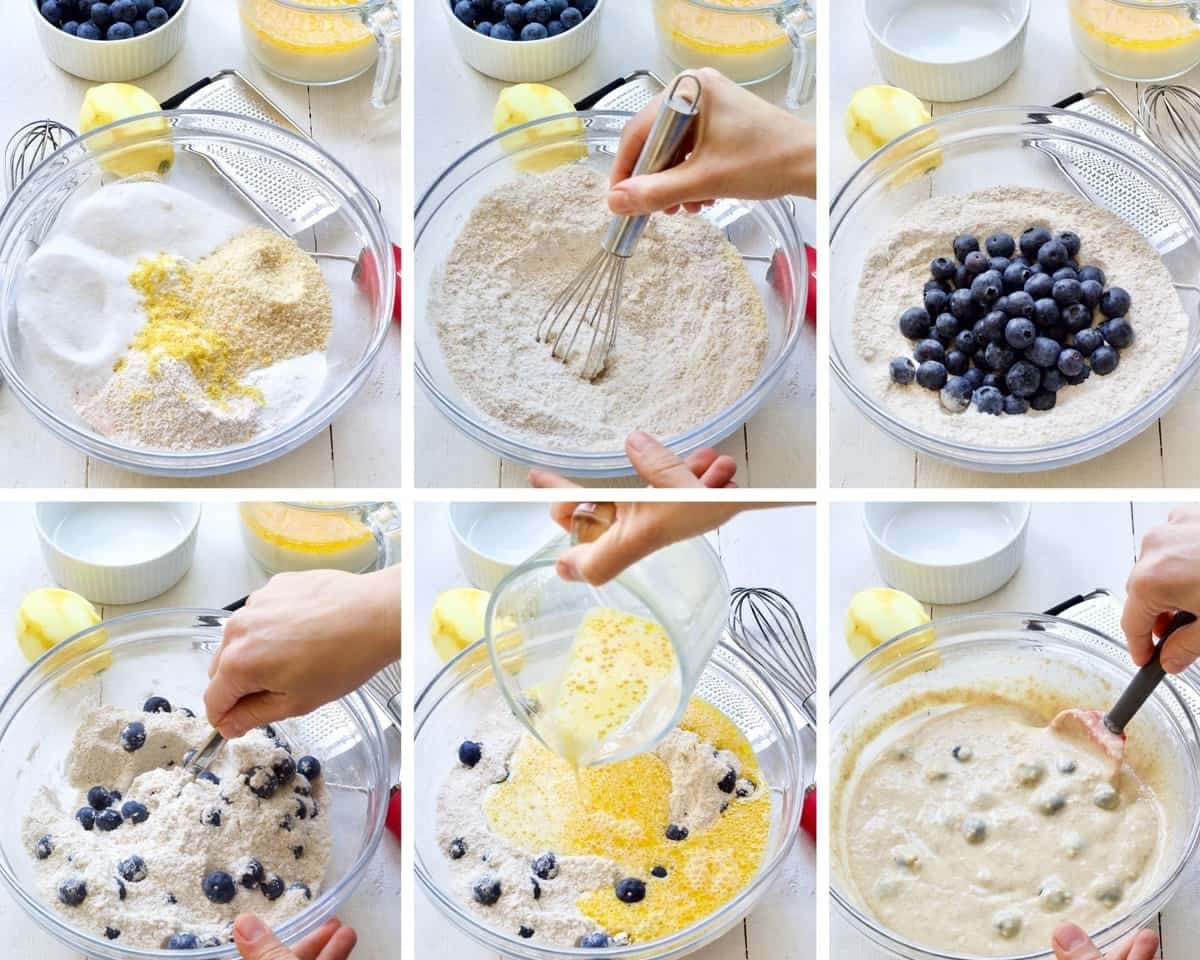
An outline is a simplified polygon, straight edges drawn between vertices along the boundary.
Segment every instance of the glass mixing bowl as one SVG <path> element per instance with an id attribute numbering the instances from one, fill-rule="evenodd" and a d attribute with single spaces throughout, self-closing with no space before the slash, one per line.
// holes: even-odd
<path id="1" fill-rule="evenodd" d="M 831 690 L 830 777 L 831 897 L 842 917 L 891 956 L 912 960 L 980 960 L 984 958 L 942 951 L 934 945 L 914 943 L 877 923 L 842 876 L 841 822 L 847 783 L 853 779 L 857 758 L 871 756 L 871 742 L 884 731 L 872 728 L 896 706 L 916 694 L 942 690 L 994 691 L 1011 695 L 1033 679 L 1039 687 L 1069 699 L 1072 706 L 1108 709 L 1136 672 L 1123 645 L 1101 633 L 1070 621 L 1045 615 L 1007 612 L 951 616 L 901 634 L 860 660 Z M 1186 677 L 1168 677 L 1129 725 L 1128 757 L 1142 764 L 1155 762 L 1167 781 L 1162 793 L 1171 799 L 1175 814 L 1152 892 L 1104 929 L 1091 933 L 1102 951 L 1153 918 L 1177 890 L 1200 842 L 1200 735 L 1195 718 L 1200 714 L 1200 690 Z M 1004 957 L 997 960 L 1053 960 L 1052 950 Z M 922 647 L 921 640 L 932 631 L 935 639 Z"/>
<path id="2" fill-rule="evenodd" d="M 36 168 L 13 192 L 0 214 L 0 373 L 24 406 L 64 441 L 91 456 L 133 471 L 169 476 L 200 476 L 227 473 L 270 461 L 305 443 L 325 427 L 363 386 L 388 332 L 395 289 L 392 250 L 377 202 L 345 167 L 314 143 L 250 117 L 207 111 L 173 111 L 165 114 L 170 133 L 147 131 L 132 135 L 140 118 L 118 121 L 69 142 Z M 160 146 L 166 138 L 174 148 L 174 160 L 164 182 L 253 225 L 272 227 L 265 213 L 309 219 L 324 211 L 326 216 L 299 237 L 300 244 L 349 259 L 316 259 L 332 293 L 334 324 L 327 353 L 330 368 L 318 396 L 301 416 L 245 443 L 217 449 L 184 451 L 135 447 L 103 436 L 89 428 L 72 408 L 69 390 L 54 398 L 37 377 L 36 360 L 25 350 L 17 328 L 15 298 L 23 264 L 75 205 L 116 178 L 104 169 L 130 148 Z M 242 184 L 241 189 L 217 171 L 218 163 Z M 246 196 L 258 197 L 259 210 Z"/>
<path id="3" fill-rule="evenodd" d="M 478 944 L 505 957 L 532 960 L 602 956 L 624 960 L 665 960 L 684 956 L 721 936 L 753 909 L 771 885 L 798 834 L 804 787 L 811 779 L 814 757 L 792 721 L 790 710 L 765 676 L 732 645 L 724 642 L 717 647 L 697 686 L 696 695 L 723 711 L 736 724 L 754 750 L 772 793 L 771 827 L 764 859 L 756 877 L 734 898 L 706 918 L 666 938 L 603 950 L 556 947 L 532 943 L 507 932 L 482 924 L 445 890 L 449 874 L 447 857 L 436 845 L 437 795 L 441 780 L 455 759 L 458 746 L 481 715 L 500 702 L 482 640 L 452 659 L 422 692 L 415 705 L 415 764 L 430 788 L 417 793 L 414 821 L 431 826 L 415 834 L 415 871 L 422 890 L 451 923 Z"/>
<path id="4" fill-rule="evenodd" d="M 475 205 L 486 195 L 522 175 L 519 165 L 546 165 L 546 158 L 582 159 L 608 176 L 628 113 L 591 111 L 568 116 L 582 121 L 582 131 L 564 130 L 564 115 L 534 121 L 483 141 L 449 166 L 423 195 L 415 213 L 417 323 L 414 327 L 417 377 L 436 407 L 461 431 L 496 455 L 525 464 L 593 478 L 629 475 L 633 472 L 624 451 L 573 451 L 527 444 L 505 434 L 505 428 L 483 415 L 462 395 L 443 358 L 434 318 L 428 314 L 428 291 Z M 719 441 L 743 424 L 758 408 L 782 376 L 801 335 L 808 281 L 803 239 L 785 201 L 750 202 L 724 200 L 702 215 L 724 229 L 730 241 L 742 252 L 766 308 L 769 342 L 764 364 L 754 384 L 731 406 L 685 433 L 663 440 L 680 457 Z M 501 141 L 514 134 L 528 142 L 510 151 Z M 531 317 L 531 349 L 536 348 Z"/>
<path id="5" fill-rule="evenodd" d="M 1052 108 L 1007 106 L 975 109 L 932 121 L 895 140 L 864 162 L 838 192 L 831 206 L 831 369 L 856 409 L 891 437 L 921 452 L 970 469 L 1007 472 L 1049 469 L 1093 458 L 1131 439 L 1163 415 L 1196 375 L 1200 353 L 1200 201 L 1171 161 L 1151 146 L 1115 126 L 1074 112 Z M 1162 386 L 1133 410 L 1070 439 L 1031 446 L 1001 448 L 955 442 L 921 430 L 899 418 L 870 387 L 867 366 L 855 347 L 852 321 L 863 264 L 872 248 L 922 201 L 932 196 L 1017 185 L 1075 193 L 1066 169 L 1087 188 L 1086 199 L 1115 212 L 1141 232 L 1160 254 L 1179 292 L 1190 325 L 1182 360 Z"/>
<path id="6" fill-rule="evenodd" d="M 108 620 L 59 645 L 35 662 L 0 701 L 0 759 L 9 785 L 0 795 L 0 817 L 9 827 L 0 833 L 0 878 L 10 894 L 43 929 L 74 950 L 100 960 L 138 960 L 181 956 L 177 951 L 125 947 L 73 927 L 35 892 L 33 855 L 23 845 L 19 826 L 42 785 L 61 782 L 63 763 L 81 713 L 99 704 L 139 705 L 151 694 L 165 695 L 173 704 L 202 708 L 208 664 L 221 639 L 227 612 L 207 609 L 161 609 L 130 614 Z M 380 841 L 387 809 L 390 785 L 387 751 L 379 723 L 364 696 L 358 692 L 306 715 L 276 725 L 284 738 L 322 760 L 324 781 L 332 796 L 328 809 L 332 832 L 331 857 L 320 896 L 275 931 L 289 944 L 314 931 L 343 904 L 357 886 Z M 187 952 L 199 960 L 231 960 L 241 955 L 233 945 Z"/>

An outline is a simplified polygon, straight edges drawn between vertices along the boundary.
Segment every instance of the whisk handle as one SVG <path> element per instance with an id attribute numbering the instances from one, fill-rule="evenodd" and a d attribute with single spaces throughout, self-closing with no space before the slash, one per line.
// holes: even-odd
<path id="1" fill-rule="evenodd" d="M 699 79 L 694 74 L 684 73 L 677 78 L 661 104 L 633 171 L 633 176 L 657 173 L 674 165 L 681 146 L 698 115 L 702 89 Z M 614 217 L 603 245 L 608 252 L 621 257 L 630 257 L 649 220 L 648 214 L 634 217 L 622 216 Z M 695 88 L 690 96 L 685 96 L 681 86 L 689 82 Z"/>

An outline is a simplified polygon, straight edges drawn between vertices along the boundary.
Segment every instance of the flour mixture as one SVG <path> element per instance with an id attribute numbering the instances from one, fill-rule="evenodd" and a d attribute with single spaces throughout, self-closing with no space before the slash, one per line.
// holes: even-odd
<path id="1" fill-rule="evenodd" d="M 1188 322 L 1170 276 L 1160 258 L 1139 233 L 1113 213 L 1069 194 L 1018 187 L 1000 187 L 968 194 L 939 196 L 916 206 L 870 252 L 862 266 L 852 327 L 864 386 L 897 418 L 913 428 L 961 443 L 997 448 L 1035 446 L 1072 439 L 1118 420 L 1160 389 L 1176 372 L 1187 347 Z M 1101 268 L 1109 285 L 1127 290 L 1133 305 L 1129 315 L 1137 338 L 1120 352 L 1119 367 L 1106 375 L 1094 375 L 1061 388 L 1047 398 L 1053 409 L 1032 408 L 1018 416 L 982 414 L 974 403 L 961 412 L 950 412 L 937 391 L 893 383 L 888 361 L 912 353 L 913 345 L 898 329 L 900 313 L 921 302 L 923 286 L 930 280 L 931 261 L 948 254 L 957 235 L 967 234 L 985 238 L 999 231 L 1018 233 L 1031 226 L 1074 231 L 1083 239 L 1078 261 Z"/>
<path id="2" fill-rule="evenodd" d="M 61 806 L 62 788 L 44 786 L 24 822 L 22 836 L 35 865 L 38 892 L 70 925 L 128 947 L 186 949 L 232 942 L 232 921 L 239 912 L 253 912 L 275 926 L 302 910 L 320 892 L 332 844 L 320 763 L 311 757 L 292 758 L 291 749 L 267 727 L 227 743 L 208 773 L 196 779 L 181 766 L 186 751 L 201 745 L 212 731 L 206 722 L 156 696 L 139 711 L 103 705 L 83 716 L 64 766 L 71 807 Z"/>
<path id="3" fill-rule="evenodd" d="M 683 929 L 723 906 L 753 879 L 763 860 L 770 826 L 771 799 L 751 746 L 731 721 L 711 705 L 694 698 L 677 728 L 654 751 L 616 763 L 577 771 L 524 732 L 505 707 L 475 721 L 477 733 L 463 743 L 438 795 L 437 838 L 450 867 L 449 893 L 481 921 L 521 938 L 562 947 L 645 943 Z"/>
<path id="4" fill-rule="evenodd" d="M 1095 931 L 1122 917 L 1161 880 L 1168 816 L 1154 789 L 1127 765 L 1114 781 L 1106 757 L 1093 744 L 1050 730 L 1040 714 L 1014 702 L 983 700 L 947 709 L 934 707 L 881 734 L 882 742 L 846 789 L 836 843 L 844 877 L 871 915 L 902 937 L 940 950 L 991 956 L 1045 951 L 1057 923 L 1069 921 Z"/>
<path id="5" fill-rule="evenodd" d="M 16 297 L 19 346 L 31 384 L 50 405 L 72 409 L 100 435 L 137 447 L 189 450 L 217 448 L 245 442 L 295 419 L 312 404 L 325 380 L 332 315 L 330 293 L 318 266 L 290 239 L 232 218 L 161 182 L 145 180 L 114 183 L 91 194 L 65 217 L 60 228 L 23 264 Z"/>
<path id="6" fill-rule="evenodd" d="M 473 211 L 430 290 L 429 316 L 434 317 L 446 364 L 463 396 L 506 434 L 526 443 L 566 450 L 620 450 L 629 432 L 640 429 L 660 437 L 672 437 L 697 426 L 744 395 L 763 367 L 768 340 L 764 305 L 736 250 L 717 227 L 696 216 L 653 216 L 627 269 L 617 339 L 605 373 L 593 384 L 578 377 L 579 357 L 569 367 L 551 357 L 551 347 L 535 340 L 537 326 L 550 304 L 596 250 L 609 222 L 606 177 L 583 162 L 564 165 L 544 175 L 526 175 L 485 197 Z"/>

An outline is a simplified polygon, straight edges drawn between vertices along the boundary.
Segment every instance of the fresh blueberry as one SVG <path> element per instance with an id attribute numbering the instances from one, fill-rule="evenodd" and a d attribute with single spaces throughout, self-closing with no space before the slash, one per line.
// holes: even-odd
<path id="1" fill-rule="evenodd" d="M 179 711 L 187 717 L 195 719 L 196 715 L 194 711 L 187 707 L 180 707 Z"/>
<path id="2" fill-rule="evenodd" d="M 584 18 L 590 15 L 596 7 L 598 0 L 574 0 L 573 6 L 578 9 Z"/>
<path id="3" fill-rule="evenodd" d="M 1052 290 L 1052 298 L 1059 306 L 1064 308 L 1082 302 L 1082 290 L 1080 282 L 1074 279 L 1063 278 L 1055 281 Z"/>
<path id="4" fill-rule="evenodd" d="M 1032 319 L 1036 311 L 1035 300 L 1029 293 L 1022 290 L 1009 294 L 1006 299 L 1006 312 L 1009 317 Z"/>
<path id="5" fill-rule="evenodd" d="M 1004 289 L 1008 292 L 1022 291 L 1027 281 L 1031 275 L 1029 267 L 1024 264 L 1012 262 L 1003 272 Z"/>
<path id="6" fill-rule="evenodd" d="M 972 329 L 962 329 L 955 336 L 953 345 L 954 349 L 969 356 L 974 355 L 981 346 Z"/>
<path id="7" fill-rule="evenodd" d="M 462 838 L 455 838 L 449 844 L 447 850 L 449 857 L 454 860 L 461 859 L 467 853 L 467 846 L 465 842 Z"/>
<path id="8" fill-rule="evenodd" d="M 202 811 L 200 819 L 203 824 L 211 826 L 220 826 L 222 822 L 222 817 L 220 809 L 214 806 L 211 806 Z"/>
<path id="9" fill-rule="evenodd" d="M 1102 296 L 1099 306 L 1101 313 L 1109 319 L 1123 317 L 1130 311 L 1131 299 L 1127 291 L 1120 287 L 1113 286 L 1107 289 Z"/>
<path id="10" fill-rule="evenodd" d="M 120 930 L 106 925 L 104 932 L 105 937 L 110 940 L 117 939 L 120 935 Z"/>
<path id="11" fill-rule="evenodd" d="M 273 761 L 271 765 L 272 771 L 281 785 L 285 785 L 293 779 L 297 769 L 296 763 L 290 755 L 284 755 Z"/>
<path id="12" fill-rule="evenodd" d="M 300 757 L 296 764 L 296 770 L 308 780 L 312 781 L 320 777 L 322 768 L 320 762 L 314 757 L 310 755 Z"/>
<path id="13" fill-rule="evenodd" d="M 94 2 L 90 9 L 90 22 L 102 31 L 106 30 L 113 20 L 109 4 L 106 2 Z"/>
<path id="14" fill-rule="evenodd" d="M 473 27 L 476 14 L 471 0 L 459 0 L 454 5 L 453 10 L 455 17 L 468 27 Z"/>
<path id="15" fill-rule="evenodd" d="M 949 344 L 955 337 L 962 327 L 958 319 L 949 313 L 941 313 L 934 322 L 934 337 L 943 344 Z"/>
<path id="16" fill-rule="evenodd" d="M 934 360 L 928 360 L 921 363 L 918 367 L 916 375 L 916 380 L 919 385 L 927 389 L 940 390 L 946 384 L 949 374 L 945 364 Z"/>
<path id="17" fill-rule="evenodd" d="M 966 372 L 970 367 L 970 357 L 958 350 L 951 350 L 947 352 L 944 362 L 948 374 L 955 376 L 960 376 Z"/>
<path id="18" fill-rule="evenodd" d="M 994 256 L 989 259 L 988 265 L 988 269 L 1000 273 L 1002 278 L 1004 273 L 1012 263 L 1007 257 Z"/>
<path id="19" fill-rule="evenodd" d="M 971 294 L 976 303 L 985 308 L 990 308 L 1000 297 L 1003 293 L 1003 278 L 999 272 L 988 270 L 977 276 L 971 284 Z"/>
<path id="20" fill-rule="evenodd" d="M 1003 394 L 1006 388 L 1002 374 L 994 372 L 988 372 L 984 377 L 980 386 L 994 387 Z"/>
<path id="21" fill-rule="evenodd" d="M 1004 409 L 1004 397 L 1000 390 L 993 386 L 980 386 L 973 392 L 972 399 L 977 410 L 981 413 L 992 415 L 999 415 Z"/>
<path id="22" fill-rule="evenodd" d="M 1067 332 L 1072 333 L 1077 333 L 1091 326 L 1092 320 L 1092 312 L 1084 303 L 1074 303 L 1062 309 L 1061 318 Z"/>
<path id="23" fill-rule="evenodd" d="M 902 313 L 899 320 L 899 329 L 904 336 L 911 340 L 920 340 L 928 337 L 931 326 L 930 314 L 926 309 L 919 307 L 910 307 Z M 459 755 L 462 762 L 468 766 L 473 766 L 478 760 L 478 745 L 468 741 L 460 747 Z M 475 761 L 469 761 L 463 758 L 463 750 L 469 744 L 475 748 Z"/>
<path id="24" fill-rule="evenodd" d="M 259 889 L 268 900 L 273 901 L 279 898 L 284 893 L 285 885 L 282 879 L 277 874 L 272 874 L 261 881 L 259 885 Z"/>
<path id="25" fill-rule="evenodd" d="M 913 351 L 913 358 L 917 364 L 932 360 L 944 362 L 946 352 L 942 343 L 935 339 L 925 339 L 916 344 Z"/>
<path id="26" fill-rule="evenodd" d="M 133 28 L 131 24 L 119 21 L 110 25 L 107 30 L 105 36 L 106 40 L 111 41 L 116 41 L 128 39 L 134 36 Z"/>
<path id="27" fill-rule="evenodd" d="M 518 38 L 512 27 L 506 22 L 501 22 L 493 25 L 491 31 L 491 38 L 506 41 L 514 41 Z"/>
<path id="28" fill-rule="evenodd" d="M 1039 335 L 1025 351 L 1026 358 L 1042 368 L 1047 369 L 1055 367 L 1062 348 L 1058 341 Z"/>
<path id="29" fill-rule="evenodd" d="M 1037 273 L 1030 276 L 1025 285 L 1024 289 L 1035 301 L 1046 298 L 1052 297 L 1054 281 L 1050 276 L 1044 273 Z"/>
<path id="30" fill-rule="evenodd" d="M 1019 239 L 1019 245 L 1022 255 L 1032 262 L 1035 260 L 1041 247 L 1052 240 L 1050 232 L 1042 227 L 1028 227 L 1021 235 Z"/>
<path id="31" fill-rule="evenodd" d="M 1041 379 L 1041 370 L 1032 363 L 1025 360 L 1019 360 L 1008 369 L 1005 380 L 1009 392 L 1016 396 L 1025 398 L 1033 396 L 1040 387 Z"/>
<path id="32" fill-rule="evenodd" d="M 1029 406 L 1028 402 L 1024 399 L 1013 395 L 1007 395 L 1004 400 L 1004 411 L 1006 415 L 1019 415 L 1027 413 Z"/>
<path id="33" fill-rule="evenodd" d="M 1104 336 L 1099 328 L 1091 327 L 1077 332 L 1073 339 L 1073 346 L 1085 357 L 1091 356 L 1094 351 L 1105 344 Z"/>
<path id="34" fill-rule="evenodd" d="M 567 7 L 569 5 L 568 0 L 546 0 L 550 8 L 552 17 L 559 18 Z"/>
<path id="35" fill-rule="evenodd" d="M 956 269 L 954 280 L 954 285 L 956 288 L 965 289 L 969 288 L 971 282 L 974 275 L 963 265 L 959 265 Z"/>
<path id="36" fill-rule="evenodd" d="M 1090 310 L 1094 310 L 1099 304 L 1102 297 L 1104 288 L 1100 282 L 1092 279 L 1080 281 L 1081 297 L 1082 303 L 1087 306 Z"/>
<path id="37" fill-rule="evenodd" d="M 112 797 L 108 790 L 102 786 L 92 786 L 87 793 L 87 799 L 89 806 L 96 810 L 102 810 L 108 808 L 112 802 Z"/>
<path id="38" fill-rule="evenodd" d="M 154 714 L 159 713 L 172 713 L 172 705 L 166 698 L 156 695 L 152 695 L 143 704 L 143 712 Z"/>
<path id="39" fill-rule="evenodd" d="M 610 940 L 607 934 L 603 932 L 594 932 L 581 937 L 579 943 L 579 947 L 584 948 L 607 948 L 610 944 Z"/>
<path id="40" fill-rule="evenodd" d="M 1061 319 L 1061 312 L 1057 303 L 1050 296 L 1036 300 L 1033 320 L 1037 326 L 1044 328 L 1058 324 Z"/>
<path id="41" fill-rule="evenodd" d="M 548 23 L 553 17 L 553 13 L 548 3 L 544 0 L 528 0 L 524 5 L 524 13 L 527 22 L 535 22 L 544 25 Z"/>
<path id="42" fill-rule="evenodd" d="M 304 852 L 304 846 L 301 844 L 291 845 L 290 849 L 293 855 L 294 859 L 302 859 Z M 292 884 L 293 888 L 296 884 Z"/>
<path id="43" fill-rule="evenodd" d="M 535 858 L 531 863 L 531 869 L 534 875 L 543 880 L 548 880 L 553 879 L 558 876 L 559 868 L 555 854 L 552 852 L 547 852 Z"/>
<path id="44" fill-rule="evenodd" d="M 640 902 L 645 898 L 646 890 L 644 881 L 636 878 L 623 878 L 615 884 L 615 893 L 618 899 L 626 903 L 635 903 Z"/>
<path id="45" fill-rule="evenodd" d="M 130 24 L 137 19 L 137 8 L 133 0 L 113 0 L 110 4 L 110 11 L 114 20 L 120 22 L 124 22 Z"/>
<path id="46" fill-rule="evenodd" d="M 999 343 L 991 343 L 985 349 L 984 357 L 987 365 L 990 369 L 998 373 L 1005 373 L 1016 361 L 1017 357 L 1014 350 Z"/>
<path id="47" fill-rule="evenodd" d="M 245 889 L 252 889 L 262 883 L 265 878 L 264 869 L 260 861 L 252 857 L 248 857 L 241 863 L 239 871 L 238 881 Z"/>
<path id="48" fill-rule="evenodd" d="M 182 6 L 183 0 L 162 0 L 159 5 L 163 7 L 167 11 L 170 16 L 174 16 Z"/>
<path id="49" fill-rule="evenodd" d="M 520 38 L 523 41 L 534 41 L 546 39 L 548 36 L 548 30 L 544 24 L 536 23 L 528 23 L 521 29 Z"/>
<path id="50" fill-rule="evenodd" d="M 64 23 L 61 28 L 64 33 L 73 36 L 78 36 L 79 29 L 80 25 L 78 21 L 71 20 Z"/>
<path id="51" fill-rule="evenodd" d="M 122 748 L 127 752 L 134 752 L 142 748 L 146 741 L 146 730 L 144 724 L 138 721 L 132 721 L 121 730 L 119 737 Z"/>
<path id="52" fill-rule="evenodd" d="M 123 817 L 133 823 L 141 823 L 146 821 L 149 816 L 149 810 L 145 805 L 137 801 L 132 800 L 124 802 L 121 808 L 121 812 Z"/>
<path id="53" fill-rule="evenodd" d="M 500 881 L 489 875 L 486 875 L 476 880 L 472 887 L 472 896 L 476 902 L 484 906 L 491 906 L 498 902 L 502 893 Z"/>
<path id="54" fill-rule="evenodd" d="M 1056 368 L 1053 368 L 1043 371 L 1042 377 L 1041 388 L 1043 392 L 1051 392 L 1056 393 L 1066 385 L 1068 381 L 1067 377 Z"/>
<path id="55" fill-rule="evenodd" d="M 1058 269 L 1052 273 L 1052 280 L 1056 283 L 1062 280 L 1070 280 L 1078 282 L 1078 277 L 1077 272 L 1073 267 L 1068 266 Z"/>
<path id="56" fill-rule="evenodd" d="M 213 773 L 209 770 L 205 770 L 198 774 L 197 779 L 219 785 L 221 781 L 219 776 Z"/>
<path id="57" fill-rule="evenodd" d="M 1106 283 L 1106 276 L 1100 268 L 1091 265 L 1081 267 L 1078 271 L 1078 278 L 1081 282 L 1094 281 L 1098 283 L 1103 287 Z"/>
<path id="58" fill-rule="evenodd" d="M 135 0 L 135 4 L 138 16 L 144 17 L 147 13 L 155 4 L 154 0 Z"/>
<path id="59" fill-rule="evenodd" d="M 989 258 L 986 254 L 979 250 L 975 250 L 968 254 L 963 261 L 963 265 L 965 266 L 969 273 L 976 275 L 984 273 L 988 268 Z"/>
<path id="60" fill-rule="evenodd" d="M 524 926 L 520 926 L 518 930 L 518 936 L 524 939 L 529 939 L 533 937 L 535 931 L 531 928 Z"/>
<path id="61" fill-rule="evenodd" d="M 1069 257 L 1073 258 L 1077 256 L 1081 247 L 1081 240 L 1079 236 L 1073 232 L 1069 231 L 1061 231 L 1055 236 L 1055 240 L 1065 248 Z"/>
<path id="62" fill-rule="evenodd" d="M 123 819 L 119 811 L 111 808 L 97 812 L 95 820 L 95 824 L 97 829 L 103 832 L 109 832 L 116 829 L 121 826 Z"/>
<path id="63" fill-rule="evenodd" d="M 184 932 L 178 932 L 171 935 L 166 944 L 167 949 L 198 949 L 201 945 L 199 938 L 195 934 Z"/>
<path id="64" fill-rule="evenodd" d="M 1005 328 L 1005 339 L 1009 346 L 1017 350 L 1025 349 L 1033 343 L 1037 336 L 1037 331 L 1033 322 L 1027 319 L 1018 317 L 1009 320 Z"/>
<path id="65" fill-rule="evenodd" d="M 949 295 L 944 291 L 938 288 L 932 288 L 924 293 L 924 298 L 923 302 L 925 311 L 929 317 L 935 317 L 948 309 Z"/>
<path id="66" fill-rule="evenodd" d="M 95 810 L 90 806 L 86 806 L 79 809 L 75 814 L 75 819 L 82 825 L 84 829 L 89 831 L 93 829 L 95 821 Z"/>
<path id="67" fill-rule="evenodd" d="M 977 389 L 983 385 L 986 376 L 982 368 L 976 367 L 972 367 L 965 372 L 962 376 L 970 383 L 973 390 Z"/>
<path id="68" fill-rule="evenodd" d="M 525 25 L 524 8 L 522 4 L 517 2 L 509 2 L 504 9 L 504 14 L 505 22 L 516 31 Z"/>
<path id="69" fill-rule="evenodd" d="M 1077 349 L 1068 347 L 1063 349 L 1060 353 L 1057 362 L 1057 368 L 1064 376 L 1071 378 L 1079 375 L 1085 367 L 1083 354 Z"/>
<path id="70" fill-rule="evenodd" d="M 125 881 L 136 883 L 145 879 L 147 875 L 147 868 L 144 859 L 135 853 L 118 862 L 117 871 Z"/>
<path id="71" fill-rule="evenodd" d="M 933 278 L 938 281 L 945 281 L 953 279 L 957 270 L 957 266 L 954 261 L 946 257 L 938 257 L 931 262 L 930 271 Z"/>
<path id="72" fill-rule="evenodd" d="M 254 766 L 243 775 L 243 782 L 252 793 L 262 799 L 267 799 L 274 795 L 279 786 L 278 780 L 270 769 L 264 767 Z"/>
<path id="73" fill-rule="evenodd" d="M 232 901 L 236 892 L 236 887 L 234 879 L 230 874 L 223 871 L 213 871 L 202 880 L 202 889 L 207 899 L 215 904 L 225 904 Z"/>
<path id="74" fill-rule="evenodd" d="M 111 805 L 115 806 L 122 801 L 122 795 L 119 790 L 109 790 L 109 794 Z"/>
<path id="75" fill-rule="evenodd" d="M 54 845 L 52 839 L 49 835 L 45 835 L 38 840 L 35 846 L 35 856 L 40 860 L 45 860 L 51 855 L 54 849 Z"/>
<path id="76" fill-rule="evenodd" d="M 1047 411 L 1053 409 L 1056 404 L 1057 396 L 1056 392 L 1046 391 L 1040 391 L 1030 398 L 1029 403 L 1032 409 L 1040 411 Z"/>
<path id="77" fill-rule="evenodd" d="M 1108 320 L 1099 326 L 1100 331 L 1109 345 L 1119 350 L 1124 349 L 1134 341 L 1134 330 L 1128 320 L 1123 316 Z"/>
<path id="78" fill-rule="evenodd" d="M 979 311 L 974 297 L 970 289 L 957 289 L 950 296 L 950 312 L 954 317 L 963 322 L 973 323 L 979 317 Z"/>
<path id="79" fill-rule="evenodd" d="M 950 376 L 940 392 L 940 400 L 943 408 L 952 413 L 959 413 L 965 411 L 969 406 L 974 389 L 971 384 L 964 376 Z"/>
<path id="80" fill-rule="evenodd" d="M 77 876 L 63 880 L 58 887 L 58 898 L 64 904 L 70 906 L 78 906 L 87 898 L 87 887 L 85 881 Z"/>
<path id="81" fill-rule="evenodd" d="M 666 828 L 665 835 L 667 839 L 676 842 L 685 840 L 689 834 L 687 826 L 672 824 Z"/>
<path id="82" fill-rule="evenodd" d="M 985 245 L 988 253 L 994 257 L 1012 257 L 1017 248 L 1014 238 L 1006 233 L 1001 232 L 992 235 L 987 240 Z"/>
<path id="83" fill-rule="evenodd" d="M 481 21 L 475 25 L 474 30 L 481 35 L 487 37 L 491 37 L 493 25 L 487 21 Z"/>
<path id="84" fill-rule="evenodd" d="M 979 244 L 978 239 L 974 236 L 965 234 L 957 236 L 953 243 L 953 251 L 956 258 L 960 263 L 965 263 L 967 256 L 971 253 L 979 250 Z"/>
<path id="85" fill-rule="evenodd" d="M 63 13 L 57 0 L 44 0 L 40 7 L 40 11 L 43 18 L 55 26 L 61 26 L 63 19 Z"/>
<path id="86" fill-rule="evenodd" d="M 1003 340 L 1004 328 L 1008 320 L 1005 313 L 998 311 L 992 311 L 976 322 L 972 330 L 977 346 L 982 347 L 989 343 L 999 342 Z"/>

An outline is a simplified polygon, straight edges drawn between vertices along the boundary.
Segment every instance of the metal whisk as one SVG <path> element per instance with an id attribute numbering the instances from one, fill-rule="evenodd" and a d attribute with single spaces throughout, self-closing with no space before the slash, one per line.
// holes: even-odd
<path id="1" fill-rule="evenodd" d="M 32 170 L 51 154 L 77 135 L 68 127 L 54 120 L 44 119 L 26 124 L 14 133 L 6 144 L 4 170 L 6 195 L 10 195 Z"/>
<path id="2" fill-rule="evenodd" d="M 1155 84 L 1145 89 L 1138 103 L 1138 120 L 1154 144 L 1181 166 L 1190 177 L 1200 182 L 1200 93 L 1186 86 L 1174 84 Z"/>
<path id="3" fill-rule="evenodd" d="M 815 661 L 799 614 L 785 595 L 771 588 L 739 588 L 732 589 L 729 617 L 729 631 L 732 639 L 750 658 L 773 677 L 790 697 L 815 730 L 816 712 L 813 702 L 817 681 Z"/>
<path id="4" fill-rule="evenodd" d="M 552 303 L 537 326 L 537 339 L 552 346 L 552 356 L 569 364 L 581 330 L 590 326 L 590 336 L 584 334 L 588 346 L 579 371 L 585 379 L 594 380 L 603 372 L 616 340 L 625 268 L 649 220 L 647 215 L 633 217 L 614 216 L 600 249 Z M 684 139 L 698 115 L 702 91 L 701 83 L 694 75 L 684 73 L 677 78 L 663 100 L 633 172 L 634 176 L 659 172 L 675 164 Z M 684 92 L 685 86 L 695 86 L 689 98 Z"/>

